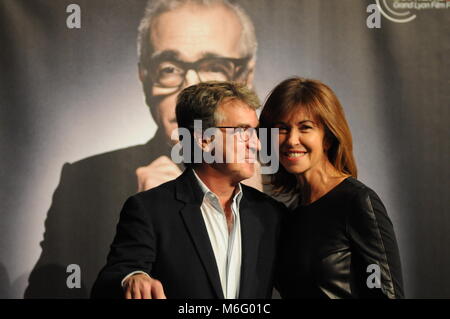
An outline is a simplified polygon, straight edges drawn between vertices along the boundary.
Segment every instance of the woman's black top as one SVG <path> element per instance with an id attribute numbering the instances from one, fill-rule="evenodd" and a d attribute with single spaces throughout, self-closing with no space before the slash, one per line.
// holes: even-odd
<path id="1" fill-rule="evenodd" d="M 278 273 L 277 287 L 282 298 L 403 298 L 403 289 L 401 267 L 398 248 L 392 223 L 383 204 L 375 192 L 356 179 L 349 177 L 319 199 L 308 206 L 298 206 L 286 219 L 280 251 L 280 267 Z"/>

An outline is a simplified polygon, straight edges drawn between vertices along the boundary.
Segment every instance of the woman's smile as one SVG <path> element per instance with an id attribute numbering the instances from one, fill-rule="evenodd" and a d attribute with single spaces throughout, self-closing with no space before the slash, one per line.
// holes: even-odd
<path id="1" fill-rule="evenodd" d="M 292 161 L 297 161 L 305 157 L 305 156 L 309 153 L 305 151 L 290 150 L 288 151 L 282 153 L 282 154 L 287 160 Z"/>

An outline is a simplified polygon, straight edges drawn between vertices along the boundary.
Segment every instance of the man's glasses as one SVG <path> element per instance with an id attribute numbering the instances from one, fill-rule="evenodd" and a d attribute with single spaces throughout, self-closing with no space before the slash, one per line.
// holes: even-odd
<path id="1" fill-rule="evenodd" d="M 150 62 L 150 76 L 154 85 L 165 88 L 174 88 L 181 87 L 189 70 L 194 70 L 197 74 L 200 81 L 236 81 L 244 74 L 247 69 L 247 64 L 251 57 L 240 58 L 208 57 L 191 63 L 178 60 L 175 59 L 171 60 L 154 61 Z"/>
<path id="2" fill-rule="evenodd" d="M 217 126 L 217 128 L 222 129 L 226 129 L 227 132 L 231 131 L 234 135 L 238 136 L 241 142 L 246 142 L 250 140 L 254 135 L 256 135 L 257 128 L 249 127 L 242 127 L 222 126 Z"/>

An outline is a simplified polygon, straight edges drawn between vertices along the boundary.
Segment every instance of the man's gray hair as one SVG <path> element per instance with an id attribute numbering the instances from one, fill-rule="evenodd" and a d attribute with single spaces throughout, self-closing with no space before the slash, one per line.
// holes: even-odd
<path id="1" fill-rule="evenodd" d="M 146 63 L 153 53 L 152 45 L 150 40 L 150 36 L 152 21 L 157 17 L 166 12 L 171 11 L 187 3 L 193 3 L 198 5 L 207 6 L 218 4 L 222 4 L 232 10 L 239 18 L 242 27 L 241 40 L 240 38 L 241 55 L 256 58 L 257 42 L 253 24 L 250 18 L 239 5 L 228 0 L 150 0 L 145 10 L 145 14 L 140 23 L 138 30 L 138 36 L 137 40 L 139 61 L 141 65 L 145 67 Z"/>
<path id="2" fill-rule="evenodd" d="M 175 109 L 178 127 L 187 129 L 190 133 L 190 142 L 193 148 L 198 147 L 194 140 L 194 136 L 196 129 L 195 120 L 200 120 L 202 124 L 202 131 L 216 126 L 226 119 L 225 115 L 218 110 L 220 106 L 230 102 L 241 101 L 248 107 L 256 111 L 260 106 L 260 102 L 255 92 L 248 88 L 244 83 L 228 81 L 225 82 L 211 81 L 201 82 L 183 89 L 177 97 L 176 110 Z M 191 158 L 185 158 L 185 167 L 195 166 L 194 152 L 192 148 L 190 154 Z M 182 135 L 179 140 L 182 140 Z"/>

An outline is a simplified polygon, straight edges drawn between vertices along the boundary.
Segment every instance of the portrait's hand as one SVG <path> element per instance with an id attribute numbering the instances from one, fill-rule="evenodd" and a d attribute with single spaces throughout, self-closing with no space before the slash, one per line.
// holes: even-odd
<path id="1" fill-rule="evenodd" d="M 138 185 L 138 192 L 139 192 L 151 189 L 176 178 L 181 175 L 181 171 L 178 167 L 171 159 L 166 156 L 161 156 L 148 165 L 136 169 L 136 173 Z"/>
<path id="2" fill-rule="evenodd" d="M 164 292 L 163 287 L 160 281 L 152 278 L 145 274 L 137 274 L 130 277 L 124 282 L 125 298 L 128 299 L 167 299 Z"/>

